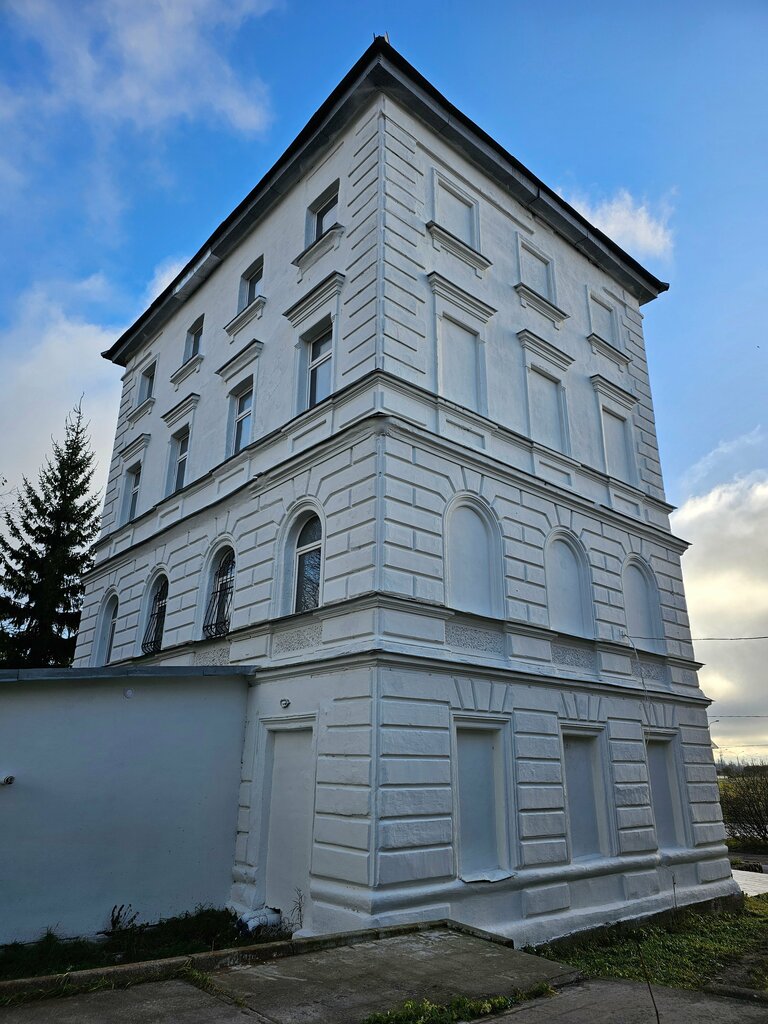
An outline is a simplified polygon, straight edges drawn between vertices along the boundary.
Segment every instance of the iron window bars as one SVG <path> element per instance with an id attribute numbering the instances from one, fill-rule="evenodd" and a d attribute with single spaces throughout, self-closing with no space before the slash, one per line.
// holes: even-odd
<path id="1" fill-rule="evenodd" d="M 203 635 L 207 638 L 224 636 L 229 632 L 232 601 L 234 588 L 235 558 L 233 551 L 229 551 L 221 558 L 214 577 L 212 590 L 206 611 L 203 626 Z"/>
<path id="2" fill-rule="evenodd" d="M 154 591 L 150 613 L 141 647 L 143 654 L 152 654 L 161 650 L 166 611 L 168 590 L 168 579 L 164 576 L 161 581 L 157 584 Z"/>
<path id="3" fill-rule="evenodd" d="M 318 516 L 313 516 L 306 522 L 297 539 L 296 552 L 295 612 L 304 612 L 318 607 L 320 602 L 320 583 L 322 552 L 322 527 Z"/>

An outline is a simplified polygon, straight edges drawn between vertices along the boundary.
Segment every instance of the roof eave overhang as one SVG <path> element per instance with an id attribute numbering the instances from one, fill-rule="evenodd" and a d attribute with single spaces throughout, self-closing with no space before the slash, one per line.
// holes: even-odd
<path id="1" fill-rule="evenodd" d="M 589 222 L 441 95 L 424 77 L 379 36 L 316 112 L 281 157 L 132 326 L 102 356 L 124 367 L 134 352 L 155 335 L 194 291 L 213 273 L 220 263 L 238 246 L 271 207 L 290 191 L 359 111 L 365 108 L 377 93 L 383 93 L 404 106 L 461 151 L 527 209 L 549 225 L 616 280 L 643 305 L 668 288 Z"/>

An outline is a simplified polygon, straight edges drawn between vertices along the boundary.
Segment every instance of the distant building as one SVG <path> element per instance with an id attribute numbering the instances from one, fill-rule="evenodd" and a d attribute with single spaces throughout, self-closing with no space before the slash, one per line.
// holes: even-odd
<path id="1" fill-rule="evenodd" d="M 304 928 L 317 932 L 448 916 L 531 941 L 672 905 L 698 901 L 732 892 L 703 695 L 698 688 L 680 567 L 685 544 L 669 532 L 639 308 L 667 288 L 449 103 L 385 41 L 378 37 L 269 172 L 139 320 L 105 353 L 125 374 L 96 567 L 89 578 L 75 665 L 248 665 L 252 671 L 231 904 L 247 917 L 266 906 L 288 911 L 298 888 L 305 895 Z"/>

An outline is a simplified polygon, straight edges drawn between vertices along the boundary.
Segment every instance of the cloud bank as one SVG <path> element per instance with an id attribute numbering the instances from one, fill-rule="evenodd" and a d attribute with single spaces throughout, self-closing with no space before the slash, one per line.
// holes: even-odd
<path id="1" fill-rule="evenodd" d="M 80 0 L 74 3 L 63 0 L 9 0 L 5 7 L 14 17 L 18 30 L 40 47 L 45 59 L 46 83 L 14 97 L 17 107 L 35 105 L 37 113 L 61 113 L 72 107 L 81 110 L 89 120 L 101 118 L 114 122 L 130 122 L 140 129 L 159 127 L 173 119 L 192 119 L 202 116 L 224 120 L 237 131 L 250 133 L 262 130 L 270 120 L 268 93 L 260 79 L 240 82 L 220 49 L 221 39 L 231 40 L 245 21 L 265 14 L 274 4 L 269 0 Z"/>
<path id="2" fill-rule="evenodd" d="M 645 200 L 638 200 L 626 189 L 619 189 L 613 196 L 594 201 L 582 194 L 576 193 L 568 196 L 568 201 L 593 224 L 631 254 L 639 257 L 670 258 L 674 244 L 673 233 L 669 225 L 672 209 L 668 202 L 659 203 L 655 209 Z"/>

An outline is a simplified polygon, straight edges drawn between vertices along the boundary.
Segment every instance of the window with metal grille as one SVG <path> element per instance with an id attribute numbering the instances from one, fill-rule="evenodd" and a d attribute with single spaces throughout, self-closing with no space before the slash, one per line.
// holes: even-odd
<path id="1" fill-rule="evenodd" d="M 108 664 L 112 659 L 118 612 L 118 600 L 115 596 L 110 602 L 111 608 L 108 621 L 105 641 L 104 664 Z"/>
<path id="2" fill-rule="evenodd" d="M 295 612 L 303 612 L 318 607 L 320 602 L 321 566 L 322 556 L 322 527 L 318 516 L 312 516 L 304 525 L 299 534 L 296 545 L 295 574 L 295 599 L 294 608 Z"/>
<path id="3" fill-rule="evenodd" d="M 233 550 L 227 550 L 221 557 L 213 577 L 211 592 L 203 623 L 203 635 L 207 638 L 211 638 L 226 635 L 229 631 L 234 584 L 235 566 L 235 556 Z"/>
<path id="4" fill-rule="evenodd" d="M 168 589 L 168 579 L 163 576 L 154 585 L 149 614 L 141 648 L 144 654 L 156 653 L 161 650 L 166 612 Z"/>

